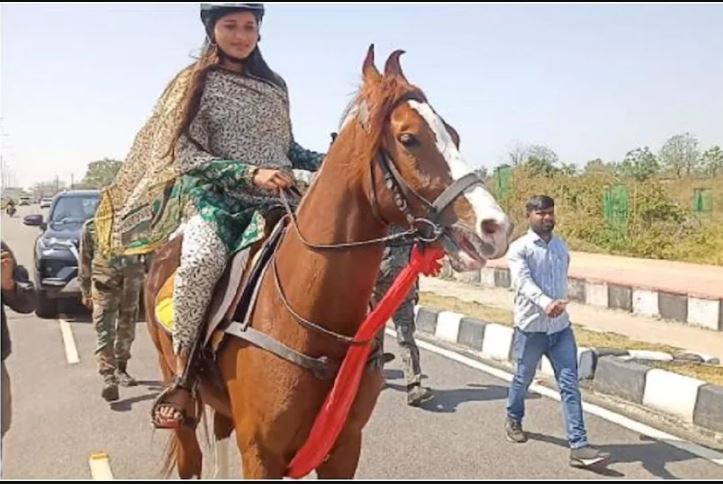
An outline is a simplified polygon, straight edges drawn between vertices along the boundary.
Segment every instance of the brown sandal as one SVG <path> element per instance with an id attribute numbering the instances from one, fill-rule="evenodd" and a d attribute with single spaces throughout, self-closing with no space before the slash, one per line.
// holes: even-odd
<path id="1" fill-rule="evenodd" d="M 179 385 L 178 380 L 161 392 L 154 402 L 151 411 L 151 421 L 155 428 L 160 429 L 178 429 L 184 426 L 191 428 L 195 428 L 198 420 L 192 415 L 194 407 L 194 400 L 190 390 Z M 162 407 L 171 408 L 182 416 L 179 418 L 176 416 L 168 418 L 160 415 L 160 411 Z"/>

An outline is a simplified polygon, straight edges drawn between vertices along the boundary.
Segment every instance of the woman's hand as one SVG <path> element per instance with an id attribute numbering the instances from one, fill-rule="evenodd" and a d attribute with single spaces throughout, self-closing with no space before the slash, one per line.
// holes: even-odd
<path id="1" fill-rule="evenodd" d="M 253 180 L 254 185 L 260 188 L 272 191 L 276 191 L 284 188 L 288 188 L 294 185 L 294 180 L 287 172 L 280 170 L 259 168 L 253 176 Z"/>

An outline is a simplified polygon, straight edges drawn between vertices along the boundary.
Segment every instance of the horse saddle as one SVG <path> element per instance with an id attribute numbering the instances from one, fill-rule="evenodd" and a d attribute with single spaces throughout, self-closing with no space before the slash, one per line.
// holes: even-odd
<path id="1" fill-rule="evenodd" d="M 333 379 L 340 364 L 325 356 L 315 357 L 298 352 L 266 334 L 256 330 L 250 326 L 251 318 L 260 289 L 262 279 L 269 267 L 287 228 L 288 219 L 284 218 L 276 225 L 271 234 L 252 257 L 252 248 L 248 248 L 236 253 L 216 286 L 207 314 L 202 341 L 198 342 L 207 355 L 214 354 L 227 334 L 233 335 L 292 363 L 310 370 L 320 381 Z M 166 331 L 173 332 L 173 291 L 176 272 L 161 287 L 155 299 L 155 315 L 157 320 Z M 249 276 L 244 280 L 246 272 Z"/>

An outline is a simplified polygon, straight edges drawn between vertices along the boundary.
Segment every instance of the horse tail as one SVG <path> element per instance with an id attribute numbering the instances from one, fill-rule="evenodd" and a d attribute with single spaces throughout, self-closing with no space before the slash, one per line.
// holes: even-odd
<path id="1" fill-rule="evenodd" d="M 181 441 L 178 434 L 175 430 L 170 433 L 164 452 L 164 456 L 160 474 L 165 479 L 169 478 L 178 465 L 178 450 L 181 445 Z M 196 413 L 199 423 L 201 423 L 207 446 L 210 446 L 210 434 L 208 424 L 207 415 L 205 411 L 205 406 L 200 398 L 196 397 L 194 401 L 196 408 Z"/>
<path id="2" fill-rule="evenodd" d="M 165 448 L 165 454 L 161 470 L 161 475 L 163 479 L 168 479 L 173 471 L 176 469 L 177 463 L 177 455 L 180 442 L 175 431 L 171 432 Z"/>

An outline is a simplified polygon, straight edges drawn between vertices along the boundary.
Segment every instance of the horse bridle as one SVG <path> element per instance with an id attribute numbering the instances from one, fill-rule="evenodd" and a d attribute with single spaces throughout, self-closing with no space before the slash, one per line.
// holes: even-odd
<path id="1" fill-rule="evenodd" d="M 314 251 L 339 250 L 366 247 L 382 244 L 409 245 L 418 242 L 424 245 L 434 243 L 442 237 L 448 237 L 448 228 L 440 223 L 442 213 L 470 188 L 484 184 L 475 173 L 469 173 L 451 183 L 433 202 L 429 201 L 410 186 L 401 175 L 395 165 L 389 158 L 385 150 L 380 149 L 375 158 L 383 174 L 385 187 L 390 190 L 395 204 L 409 224 L 409 229 L 394 234 L 372 239 L 332 244 L 319 244 L 310 242 L 303 236 L 298 225 L 295 212 L 288 201 L 288 194 L 301 195 L 295 188 L 280 191 L 280 198 L 286 212 L 286 217 L 290 222 L 303 245 Z M 371 340 L 360 341 L 348 336 L 331 331 L 320 325 L 307 320 L 295 311 L 289 302 L 281 284 L 275 255 L 272 260 L 276 289 L 286 309 L 298 323 L 306 328 L 331 337 L 344 344 L 353 345 L 368 344 Z M 374 217 L 383 225 L 392 225 L 380 213 L 374 173 L 374 163 L 370 163 L 370 199 Z M 427 210 L 421 217 L 414 216 L 408 203 L 413 196 Z"/>
<path id="2" fill-rule="evenodd" d="M 469 173 L 451 183 L 434 201 L 430 202 L 409 185 L 393 163 L 385 150 L 380 148 L 375 159 L 383 172 L 384 186 L 391 191 L 396 207 L 401 211 L 410 227 L 417 229 L 413 232 L 414 240 L 423 243 L 431 243 L 437 241 L 445 232 L 445 228 L 440 223 L 440 219 L 443 212 L 470 188 L 484 183 L 475 173 Z M 392 225 L 382 216 L 379 206 L 374 173 L 374 163 L 370 163 L 370 198 L 374 217 L 384 225 Z M 408 205 L 410 198 L 416 199 L 426 209 L 426 213 L 421 217 L 415 217 Z M 421 103 L 427 102 L 416 94 L 412 93 L 401 98 L 395 105 L 412 100 Z"/>
<path id="3" fill-rule="evenodd" d="M 408 230 L 383 237 L 365 240 L 332 244 L 318 244 L 310 242 L 302 235 L 297 223 L 295 214 L 288 199 L 289 192 L 299 197 L 300 193 L 295 188 L 280 191 L 280 197 L 285 210 L 299 238 L 307 248 L 318 251 L 348 249 L 401 241 L 408 246 L 416 242 L 427 244 L 435 242 L 445 235 L 446 229 L 440 222 L 441 214 L 471 187 L 484 185 L 482 181 L 475 173 L 469 173 L 451 183 L 434 201 L 430 202 L 407 183 L 389 158 L 385 150 L 380 149 L 375 158 L 383 173 L 385 187 L 391 191 L 395 205 L 404 216 L 410 227 Z M 370 163 L 370 198 L 373 216 L 384 226 L 393 225 L 381 215 L 374 174 L 374 163 Z M 426 208 L 426 214 L 417 218 L 411 211 L 409 201 L 413 197 Z"/>
<path id="4" fill-rule="evenodd" d="M 414 240 L 424 243 L 431 243 L 436 241 L 445 233 L 445 228 L 440 222 L 441 214 L 470 188 L 482 184 L 482 180 L 474 173 L 470 173 L 455 181 L 444 190 L 434 201 L 430 202 L 411 187 L 401 175 L 395 165 L 390 160 L 385 151 L 380 150 L 377 156 L 377 161 L 382 170 L 384 178 L 384 186 L 391 191 L 395 205 L 401 211 L 410 227 L 415 228 Z M 393 225 L 384 218 L 380 211 L 374 175 L 374 165 L 370 163 L 371 190 L 370 195 L 373 214 L 378 221 L 385 225 Z M 426 213 L 421 217 L 415 217 L 409 206 L 409 198 L 414 198 L 426 209 Z"/>
<path id="5" fill-rule="evenodd" d="M 375 157 L 376 164 L 381 168 L 384 180 L 384 185 L 391 193 L 396 206 L 404 216 L 410 228 L 405 231 L 379 238 L 360 241 L 331 244 L 314 244 L 305 239 L 299 230 L 295 215 L 287 198 L 287 191 L 281 189 L 280 197 L 286 212 L 299 238 L 307 248 L 317 251 L 347 249 L 393 242 L 403 242 L 399 245 L 410 245 L 416 242 L 427 244 L 435 242 L 445 235 L 446 229 L 440 222 L 441 214 L 471 187 L 483 185 L 483 181 L 474 173 L 469 173 L 454 181 L 432 202 L 421 195 L 406 182 L 384 148 L 380 146 Z M 380 211 L 374 172 L 375 163 L 370 163 L 370 199 L 373 216 L 381 225 L 388 226 L 392 224 L 382 216 Z M 402 97 L 395 103 L 390 112 L 403 102 L 414 101 L 421 103 L 427 103 L 420 93 L 412 92 Z M 421 217 L 416 217 L 411 211 L 409 202 L 413 197 L 427 210 Z M 300 196 L 298 190 L 289 188 L 288 192 Z M 336 140 L 337 135 L 332 135 L 332 145 Z"/>

